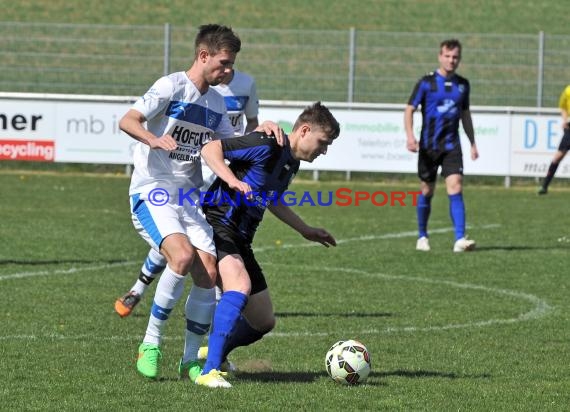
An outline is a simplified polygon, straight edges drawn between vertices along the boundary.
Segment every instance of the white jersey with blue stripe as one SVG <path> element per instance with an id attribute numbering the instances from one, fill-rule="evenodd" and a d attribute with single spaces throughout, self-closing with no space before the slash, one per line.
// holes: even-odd
<path id="1" fill-rule="evenodd" d="M 169 134 L 174 138 L 178 146 L 176 150 L 170 152 L 160 149 L 151 149 L 148 145 L 138 142 L 134 150 L 134 170 L 129 191 L 130 195 L 138 193 L 146 193 L 155 188 L 176 191 L 181 188 L 193 188 L 202 186 L 202 176 L 200 156 L 201 147 L 212 139 L 232 137 L 234 131 L 227 114 L 226 105 L 221 95 L 211 88 L 203 96 L 184 72 L 176 72 L 158 79 L 150 89 L 139 99 L 134 104 L 132 108 L 143 114 L 147 120 L 147 129 L 158 137 Z"/>
<path id="2" fill-rule="evenodd" d="M 234 70 L 233 77 L 229 84 L 220 84 L 214 87 L 224 98 L 229 117 L 233 127 L 235 135 L 243 135 L 245 130 L 244 117 L 249 118 L 254 118 L 258 116 L 259 108 L 259 100 L 257 95 L 256 84 L 254 78 L 244 73 Z"/>

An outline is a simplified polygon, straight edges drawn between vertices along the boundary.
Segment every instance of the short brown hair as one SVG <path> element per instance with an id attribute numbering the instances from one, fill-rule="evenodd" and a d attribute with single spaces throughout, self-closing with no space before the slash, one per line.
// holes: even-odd
<path id="1" fill-rule="evenodd" d="M 440 43 L 440 52 L 444 48 L 451 50 L 458 48 L 459 49 L 459 53 L 461 53 L 462 47 L 461 42 L 457 39 L 446 39 Z"/>
<path id="2" fill-rule="evenodd" d="M 200 49 L 206 49 L 210 54 L 215 55 L 222 50 L 227 50 L 233 53 L 238 53 L 241 49 L 241 40 L 233 31 L 230 27 L 214 24 L 208 24 L 199 26 L 199 31 L 195 39 L 195 56 L 197 57 Z"/>
<path id="3" fill-rule="evenodd" d="M 319 101 L 305 108 L 301 114 L 297 119 L 293 127 L 294 131 L 304 123 L 307 123 L 321 127 L 330 139 L 336 139 L 340 133 L 340 126 L 338 122 L 331 113 L 328 108 Z"/>

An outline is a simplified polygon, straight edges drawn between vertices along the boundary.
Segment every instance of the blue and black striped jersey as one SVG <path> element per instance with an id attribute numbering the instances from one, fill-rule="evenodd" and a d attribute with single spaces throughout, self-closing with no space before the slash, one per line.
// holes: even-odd
<path id="1" fill-rule="evenodd" d="M 407 103 L 415 108 L 421 105 L 422 117 L 422 125 L 420 139 L 420 148 L 424 150 L 437 151 L 450 151 L 456 148 L 461 149 L 459 138 L 459 123 L 463 110 L 469 110 L 470 85 L 467 79 L 455 74 L 447 78 L 442 76 L 437 71 L 428 74 L 418 81 Z"/>
<path id="2" fill-rule="evenodd" d="M 299 169 L 300 161 L 293 158 L 291 153 L 288 138 L 283 147 L 279 146 L 274 138 L 259 132 L 254 132 L 244 136 L 221 140 L 222 150 L 226 159 L 230 161 L 229 167 L 237 178 L 249 184 L 254 194 L 254 198 L 249 200 L 229 187 L 225 182 L 217 178 L 208 190 L 208 198 L 203 205 L 208 221 L 223 225 L 233 232 L 238 234 L 247 242 L 251 243 L 267 206 L 273 202 L 279 201 L 282 195 Z"/>

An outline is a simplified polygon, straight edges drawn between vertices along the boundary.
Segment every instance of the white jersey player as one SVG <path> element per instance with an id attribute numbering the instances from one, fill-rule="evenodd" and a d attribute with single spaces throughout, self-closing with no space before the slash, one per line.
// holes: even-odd
<path id="1" fill-rule="evenodd" d="M 161 78 L 131 108 L 141 113 L 147 121 L 147 130 L 157 136 L 170 135 L 176 143 L 176 148 L 171 151 L 151 149 L 149 145 L 139 142 L 135 146 L 134 155 L 134 167 L 129 194 L 133 196 L 140 195 L 146 200 L 149 193 L 156 188 L 165 188 L 170 196 L 176 194 L 178 188 L 196 188 L 202 185 L 200 148 L 212 139 L 230 137 L 235 133 L 230 121 L 224 100 L 213 88 L 207 88 L 206 93 L 202 94 L 184 72 L 177 72 Z"/>
<path id="2" fill-rule="evenodd" d="M 213 87 L 224 97 L 225 103 L 230 120 L 234 129 L 234 134 L 238 136 L 252 132 L 258 125 L 259 102 L 254 78 L 242 72 L 233 69 L 232 72 L 225 78 L 223 82 Z M 246 120 L 246 124 L 244 126 L 244 116 Z"/>
<path id="3" fill-rule="evenodd" d="M 139 99 L 120 121 L 120 128 L 139 142 L 134 152 L 134 170 L 130 187 L 132 220 L 139 233 L 150 245 L 154 254 L 166 258 L 166 265 L 157 285 L 146 333 L 138 351 L 137 371 L 144 376 L 153 379 L 158 377 L 160 369 L 162 332 L 172 310 L 184 291 L 185 275 L 190 272 L 193 282 L 185 307 L 186 327 L 184 355 L 179 364 L 179 373 L 193 379 L 201 373 L 201 366 L 196 360 L 199 346 L 210 325 L 215 304 L 216 256 L 212 229 L 206 220 L 200 204 L 191 193 L 202 184 L 200 151 L 203 145 L 214 138 L 230 137 L 234 134 L 222 96 L 210 87 L 217 85 L 230 73 L 241 46 L 241 41 L 229 27 L 211 24 L 201 26 L 195 40 L 194 60 L 189 70 L 162 77 Z M 275 123 L 264 128 L 270 134 L 278 135 L 280 131 Z"/>
<path id="4" fill-rule="evenodd" d="M 249 133 L 255 129 L 258 125 L 259 102 L 254 78 L 242 72 L 232 69 L 220 84 L 211 87 L 223 96 L 226 109 L 233 128 L 233 134 L 237 136 Z M 115 302 L 115 310 L 122 317 L 128 316 L 139 302 L 148 287 L 155 277 L 163 271 L 166 265 L 166 259 L 157 252 L 152 247 L 141 268 L 138 279 L 128 292 Z M 204 183 L 200 189 L 205 192 L 216 177 L 202 159 L 202 174 Z M 214 138 L 224 138 L 229 137 L 224 127 L 224 133 L 215 133 Z M 220 296 L 220 291 L 216 287 L 216 301 Z"/>
<path id="5" fill-rule="evenodd" d="M 234 136 L 240 136 L 248 133 L 254 130 L 258 125 L 259 102 L 254 78 L 242 72 L 233 69 L 224 79 L 221 83 L 213 87 L 217 91 L 223 96 L 226 107 L 234 132 Z M 216 176 L 202 159 L 202 173 L 204 183 L 201 190 L 206 192 L 214 180 Z M 244 117 L 247 123 L 244 126 Z"/>

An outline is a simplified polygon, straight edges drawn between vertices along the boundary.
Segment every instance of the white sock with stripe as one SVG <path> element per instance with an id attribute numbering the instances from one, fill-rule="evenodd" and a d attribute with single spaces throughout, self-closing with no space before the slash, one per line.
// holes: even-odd
<path id="1" fill-rule="evenodd" d="M 154 249 L 151 248 L 141 268 L 139 277 L 131 290 L 142 297 L 150 285 L 154 280 L 165 268 L 167 263 L 166 258 Z"/>
<path id="2" fill-rule="evenodd" d="M 148 343 L 152 343 L 160 345 L 162 336 L 162 331 L 169 317 L 170 313 L 181 296 L 184 290 L 185 277 L 176 273 L 167 265 L 158 282 L 145 337 L 143 342 Z"/>
<path id="3" fill-rule="evenodd" d="M 205 335 L 209 330 L 216 304 L 216 295 L 215 288 L 207 289 L 201 288 L 194 285 L 187 299 L 185 308 L 186 318 L 186 322 L 185 345 L 183 359 L 184 363 L 197 359 L 197 353 Z"/>

